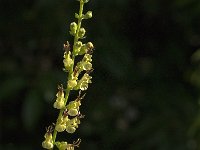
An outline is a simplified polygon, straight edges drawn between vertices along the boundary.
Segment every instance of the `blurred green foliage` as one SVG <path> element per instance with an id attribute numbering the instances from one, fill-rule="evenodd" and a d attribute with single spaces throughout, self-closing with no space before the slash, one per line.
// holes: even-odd
<path id="1" fill-rule="evenodd" d="M 95 150 L 119 150 L 193 150 L 200 149 L 200 113 L 199 109 L 200 87 L 200 52 L 196 51 L 200 46 L 200 0 L 175 0 L 171 1 L 163 0 L 119 0 L 111 1 L 105 0 L 95 1 L 91 0 L 86 9 L 93 10 L 94 18 L 84 24 L 87 30 L 88 39 L 93 40 L 96 47 L 94 54 L 94 65 L 95 69 L 93 83 L 90 87 L 81 109 L 86 116 L 75 137 L 65 135 L 71 141 L 78 137 L 83 138 L 80 149 Z M 56 119 L 57 111 L 51 108 L 55 98 L 57 84 L 62 83 L 66 77 L 62 69 L 62 45 L 66 40 L 73 41 L 68 32 L 69 25 L 74 17 L 75 10 L 78 10 L 78 3 L 74 0 L 23 0 L 19 1 L 1 0 L 0 5 L 0 93 L 0 114 L 1 120 L 0 149 L 9 150 L 26 150 L 41 149 L 41 144 L 46 126 Z"/>

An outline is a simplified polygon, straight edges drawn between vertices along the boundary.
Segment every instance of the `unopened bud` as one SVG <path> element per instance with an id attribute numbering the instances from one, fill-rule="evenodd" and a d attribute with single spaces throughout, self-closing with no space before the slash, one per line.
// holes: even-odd
<path id="1" fill-rule="evenodd" d="M 73 21 L 70 25 L 70 34 L 74 36 L 76 34 L 77 28 L 77 24 L 74 22 Z"/>
<path id="2" fill-rule="evenodd" d="M 84 19 L 88 19 L 92 18 L 92 11 L 89 11 L 84 15 Z"/>
<path id="3" fill-rule="evenodd" d="M 75 18 L 79 19 L 79 14 L 75 13 Z"/>
<path id="4" fill-rule="evenodd" d="M 81 41 L 77 41 L 75 44 L 74 51 L 73 52 L 75 56 L 78 55 L 80 50 L 82 46 L 82 42 Z"/>
<path id="5" fill-rule="evenodd" d="M 91 49 L 95 48 L 94 47 L 92 42 L 88 42 L 87 44 L 87 48 Z"/>
<path id="6" fill-rule="evenodd" d="M 87 31 L 83 28 L 80 28 L 79 33 L 78 34 L 79 38 L 83 38 L 86 32 Z"/>

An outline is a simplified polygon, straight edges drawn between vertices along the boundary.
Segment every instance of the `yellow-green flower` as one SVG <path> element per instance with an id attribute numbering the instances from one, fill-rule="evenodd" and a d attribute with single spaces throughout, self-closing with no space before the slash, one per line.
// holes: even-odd
<path id="1" fill-rule="evenodd" d="M 81 41 L 77 41 L 74 46 L 73 53 L 75 56 L 78 55 L 82 46 L 82 42 Z"/>
<path id="2" fill-rule="evenodd" d="M 83 91 L 86 90 L 87 90 L 89 82 L 90 83 L 92 83 L 91 79 L 92 79 L 91 75 L 90 77 L 88 73 L 85 73 L 82 78 L 78 81 L 77 86 L 76 85 L 75 89 L 79 89 Z"/>
<path id="3" fill-rule="evenodd" d="M 82 55 L 88 53 L 89 49 L 90 51 L 94 49 L 94 47 L 92 43 L 93 42 L 88 42 L 87 44 L 83 44 L 80 50 L 78 55 Z"/>
<path id="4" fill-rule="evenodd" d="M 66 131 L 69 133 L 73 133 L 77 130 L 75 129 L 78 128 L 78 124 L 80 124 L 80 118 L 76 116 L 77 117 L 73 117 L 75 118 L 69 120 L 69 121 L 66 122 Z"/>
<path id="5" fill-rule="evenodd" d="M 69 120 L 70 119 L 66 116 L 61 116 L 63 117 L 59 118 L 59 120 L 58 120 L 56 125 L 55 128 L 58 132 L 63 132 L 66 128 L 66 124 Z"/>
<path id="6" fill-rule="evenodd" d="M 53 107 L 59 109 L 63 109 L 65 106 L 65 102 L 64 104 L 65 99 L 64 96 L 63 87 L 62 86 L 60 87 L 59 85 L 58 90 L 59 90 L 57 94 L 56 93 L 56 98 L 57 96 L 55 103 L 54 101 Z"/>
<path id="7" fill-rule="evenodd" d="M 44 135 L 45 139 L 42 143 L 42 147 L 46 149 L 52 149 L 53 147 L 53 145 L 52 134 L 47 132 L 47 133 Z"/>
<path id="8" fill-rule="evenodd" d="M 71 52 L 69 51 L 70 52 L 65 52 L 63 58 L 64 56 L 64 60 L 63 61 L 65 69 L 69 71 L 73 63 L 73 61 L 71 57 Z"/>

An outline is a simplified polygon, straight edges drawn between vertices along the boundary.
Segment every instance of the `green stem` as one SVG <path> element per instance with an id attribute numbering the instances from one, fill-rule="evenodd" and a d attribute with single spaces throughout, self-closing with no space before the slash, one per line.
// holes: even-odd
<path id="1" fill-rule="evenodd" d="M 74 46 L 75 44 L 78 40 L 79 36 L 78 38 L 78 34 L 81 26 L 82 17 L 83 13 L 83 9 L 84 3 L 82 0 L 80 0 L 80 5 L 79 12 L 78 25 L 76 33 L 74 40 Z M 74 50 L 74 47 L 73 48 Z"/>
<path id="2" fill-rule="evenodd" d="M 75 37 L 74 38 L 73 51 L 75 47 L 75 44 L 78 40 L 79 39 L 78 34 L 81 27 L 82 16 L 83 12 L 83 8 L 84 4 L 82 0 L 80 0 L 80 5 L 79 14 L 78 25 Z M 69 72 L 67 80 L 70 80 L 72 76 L 73 72 L 75 57 L 76 56 L 72 55 L 73 64 L 72 65 Z M 65 106 L 66 104 L 67 103 L 70 91 L 70 89 L 68 89 L 68 86 L 65 93 Z M 59 113 L 57 121 L 55 126 L 57 125 L 58 121 L 62 116 L 63 113 L 65 109 L 61 109 Z M 57 132 L 54 128 L 53 137 L 53 143 L 55 146 L 55 143 L 57 135 Z"/>

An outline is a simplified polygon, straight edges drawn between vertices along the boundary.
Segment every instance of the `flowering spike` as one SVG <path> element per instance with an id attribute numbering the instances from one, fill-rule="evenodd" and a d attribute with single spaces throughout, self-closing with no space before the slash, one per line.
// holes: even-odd
<path id="1" fill-rule="evenodd" d="M 57 133 L 64 132 L 68 132 L 66 133 L 72 134 L 76 131 L 80 123 L 80 119 L 85 118 L 80 112 L 81 101 L 85 96 L 85 94 L 81 95 L 81 91 L 88 89 L 88 85 L 91 81 L 92 77 L 91 78 L 90 74 L 93 70 L 92 63 L 92 54 L 94 47 L 91 42 L 82 43 L 81 39 L 85 38 L 86 31 L 84 27 L 81 26 L 83 20 L 86 19 L 92 18 L 92 11 L 87 11 L 86 14 L 83 14 L 83 5 L 90 0 L 78 0 L 80 3 L 80 7 L 79 14 L 75 13 L 75 18 L 79 21 L 70 23 L 70 33 L 74 38 L 73 44 L 71 47 L 68 41 L 63 45 L 64 53 L 63 60 L 64 66 L 63 70 L 68 74 L 67 77 L 66 86 L 65 84 L 66 89 L 64 89 L 62 84 L 58 86 L 58 91 L 56 95 L 56 99 L 53 105 L 54 108 L 59 109 L 59 114 L 56 123 L 46 129 L 47 130 L 44 136 L 45 140 L 42 143 L 42 147 L 46 149 L 52 149 L 56 146 L 60 150 L 74 150 L 75 147 L 79 147 L 81 140 L 79 139 L 70 144 L 66 141 L 61 141 L 57 140 Z M 75 100 L 68 102 L 68 99 L 70 95 L 71 90 L 79 90 L 78 96 Z M 83 55 L 79 57 L 82 57 L 79 62 L 75 61 L 77 55 Z M 81 78 L 80 74 L 83 74 Z"/>

